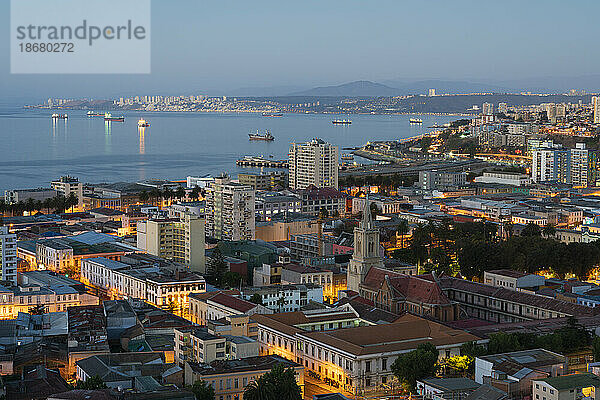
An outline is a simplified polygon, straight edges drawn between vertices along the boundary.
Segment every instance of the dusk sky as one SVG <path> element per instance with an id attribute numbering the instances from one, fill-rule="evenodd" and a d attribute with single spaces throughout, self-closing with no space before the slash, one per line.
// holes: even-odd
<path id="1" fill-rule="evenodd" d="M 497 82 L 510 80 L 557 76 L 578 77 L 597 74 L 600 63 L 597 40 L 600 35 L 597 18 L 600 13 L 600 3 L 592 0 L 566 3 L 558 0 L 532 1 L 450 1 L 446 0 L 406 1 L 230 1 L 152 0 L 152 74 L 145 75 L 10 75 L 9 70 L 9 1 L 0 4 L 2 19 L 0 50 L 4 55 L 0 60 L 0 99 L 5 102 L 20 99 L 54 97 L 108 97 L 141 93 L 184 94 L 220 94 L 237 88 L 278 86 L 305 87 L 339 84 L 356 80 L 372 81 L 434 79 Z M 102 2 L 90 2 L 97 6 Z"/>

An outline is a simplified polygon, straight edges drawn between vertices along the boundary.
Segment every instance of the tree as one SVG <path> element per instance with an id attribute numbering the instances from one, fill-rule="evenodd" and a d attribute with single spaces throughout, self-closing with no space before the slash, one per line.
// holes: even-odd
<path id="1" fill-rule="evenodd" d="M 594 360 L 596 362 L 600 361 L 600 336 L 594 336 L 592 343 L 592 348 Z"/>
<path id="2" fill-rule="evenodd" d="M 175 191 L 174 195 L 178 200 L 182 200 L 185 197 L 186 193 L 185 189 L 181 186 L 179 186 Z"/>
<path id="3" fill-rule="evenodd" d="M 221 252 L 217 246 L 213 251 L 210 257 L 210 262 L 208 263 L 208 267 L 207 274 L 206 278 L 208 278 L 209 282 L 215 285 L 221 285 L 224 283 L 223 278 L 228 269 L 225 261 Z"/>
<path id="4" fill-rule="evenodd" d="M 295 371 L 293 368 L 286 368 L 281 364 L 277 364 L 267 373 L 262 376 L 257 380 L 252 381 L 245 389 L 244 394 L 244 400 L 301 400 L 301 389 L 296 382 Z"/>
<path id="5" fill-rule="evenodd" d="M 450 357 L 444 360 L 442 366 L 446 369 L 451 369 L 456 373 L 464 377 L 470 375 L 474 370 L 474 358 L 470 356 L 466 355 L 456 356 Z"/>
<path id="6" fill-rule="evenodd" d="M 556 233 L 556 229 L 553 224 L 547 223 L 542 229 L 542 234 L 546 237 L 553 237 Z"/>
<path id="7" fill-rule="evenodd" d="M 412 393 L 416 392 L 416 381 L 434 374 L 436 370 L 436 365 L 438 357 L 438 351 L 432 343 L 423 343 L 418 346 L 416 350 L 406 353 L 400 355 L 391 366 L 392 371 L 404 388 Z"/>
<path id="8" fill-rule="evenodd" d="M 252 381 L 245 387 L 243 396 L 245 400 L 276 400 L 275 391 L 269 381 L 265 378 L 266 374 Z"/>
<path id="9" fill-rule="evenodd" d="M 103 380 L 97 375 L 91 377 L 84 381 L 78 380 L 76 384 L 76 389 L 85 390 L 91 390 L 106 389 L 107 387 Z"/>
<path id="10" fill-rule="evenodd" d="M 404 248 L 404 236 L 408 233 L 410 228 L 407 220 L 403 219 L 401 219 L 398 225 L 397 230 L 397 234 L 400 235 L 401 239 L 401 248 Z"/>
<path id="11" fill-rule="evenodd" d="M 196 400 L 214 400 L 215 396 L 215 391 L 212 385 L 211 385 L 206 382 L 198 379 L 195 383 L 187 388 L 195 395 Z"/>
<path id="12" fill-rule="evenodd" d="M 258 293 L 254 293 L 249 300 L 251 302 L 255 304 L 262 305 L 262 298 L 260 294 Z"/>
<path id="13" fill-rule="evenodd" d="M 28 313 L 32 315 L 41 315 L 45 314 L 46 310 L 46 306 L 43 304 L 40 304 L 33 306 L 28 309 Z"/>
<path id="14" fill-rule="evenodd" d="M 66 199 L 66 208 L 71 208 L 71 212 L 73 212 L 73 207 L 75 207 L 79 202 L 77 195 L 73 192 L 72 191 Z"/>
<path id="15" fill-rule="evenodd" d="M 538 224 L 528 223 L 523 229 L 521 232 L 521 236 L 540 236 L 541 234 L 541 230 Z"/>
<path id="16" fill-rule="evenodd" d="M 235 288 L 240 286 L 242 280 L 242 276 L 239 273 L 230 271 L 227 271 L 223 274 L 222 279 L 222 286 L 230 288 Z"/>

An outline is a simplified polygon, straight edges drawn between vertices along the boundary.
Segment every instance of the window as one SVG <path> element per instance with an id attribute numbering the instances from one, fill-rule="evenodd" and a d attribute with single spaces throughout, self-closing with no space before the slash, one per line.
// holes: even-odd
<path id="1" fill-rule="evenodd" d="M 365 371 L 367 372 L 371 372 L 371 363 L 370 361 L 366 361 L 365 364 Z M 370 386 L 368 383 L 367 386 Z"/>
<path id="2" fill-rule="evenodd" d="M 365 385 L 368 387 L 371 386 L 371 379 L 369 378 L 368 377 L 365 381 Z"/>
<path id="3" fill-rule="evenodd" d="M 385 371 L 387 370 L 387 359 L 383 358 L 385 359 L 382 359 L 382 370 Z"/>

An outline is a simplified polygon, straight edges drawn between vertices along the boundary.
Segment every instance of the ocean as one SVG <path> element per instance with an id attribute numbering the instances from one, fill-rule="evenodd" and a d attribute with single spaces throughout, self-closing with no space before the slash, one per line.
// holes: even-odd
<path id="1" fill-rule="evenodd" d="M 428 126 L 450 122 L 459 117 L 421 116 L 423 125 L 410 125 L 408 115 L 352 115 L 288 114 L 275 118 L 263 117 L 259 114 L 248 114 L 145 112 L 112 112 L 113 116 L 124 115 L 126 121 L 106 123 L 102 117 L 88 117 L 85 111 L 58 111 L 69 115 L 67 120 L 51 120 L 52 111 L 4 107 L 0 111 L 0 190 L 23 188 L 48 187 L 51 180 L 63 175 L 76 176 L 83 182 L 93 183 L 126 181 L 130 182 L 151 179 L 184 179 L 188 176 L 207 176 L 226 172 L 235 177 L 243 168 L 235 166 L 235 161 L 245 155 L 263 156 L 274 159 L 286 159 L 289 142 L 304 141 L 317 137 L 343 148 L 358 146 L 373 140 L 392 140 L 409 137 L 433 130 Z M 248 141 L 248 133 L 268 129 L 275 137 L 274 142 Z M 352 125 L 332 125 L 331 120 L 338 118 L 352 118 Z M 143 132 L 136 126 L 140 117 L 151 123 Z"/>

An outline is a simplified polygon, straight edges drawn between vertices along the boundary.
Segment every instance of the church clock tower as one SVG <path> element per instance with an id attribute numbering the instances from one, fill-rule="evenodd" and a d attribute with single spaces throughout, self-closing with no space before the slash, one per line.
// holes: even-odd
<path id="1" fill-rule="evenodd" d="M 363 212 L 363 217 L 358 227 L 354 228 L 354 253 L 347 270 L 347 289 L 359 292 L 360 285 L 369 271 L 373 267 L 378 267 L 383 268 L 383 263 L 379 248 L 379 231 L 374 225 L 372 218 L 370 207 L 370 203 L 367 196 Z"/>

